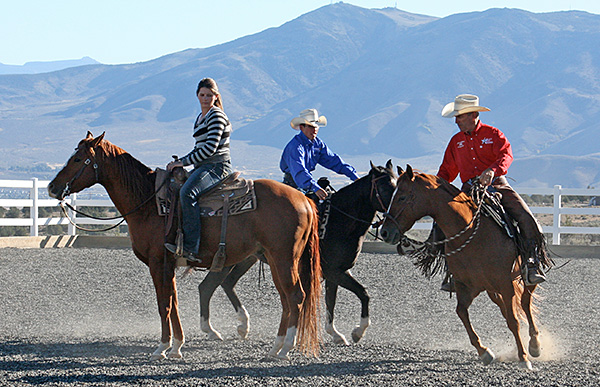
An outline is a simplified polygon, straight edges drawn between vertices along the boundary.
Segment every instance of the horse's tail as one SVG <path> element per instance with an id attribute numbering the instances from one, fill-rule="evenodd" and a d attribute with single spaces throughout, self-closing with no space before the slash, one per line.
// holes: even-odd
<path id="1" fill-rule="evenodd" d="M 320 328 L 320 320 L 321 280 L 322 276 L 320 256 L 320 252 L 318 232 L 318 215 L 316 207 L 312 200 L 309 200 L 312 212 L 311 216 L 312 222 L 307 242 L 300 260 L 299 268 L 300 274 L 300 280 L 305 294 L 305 298 L 301 308 L 298 325 L 298 347 L 305 355 L 318 357 L 321 341 Z"/>

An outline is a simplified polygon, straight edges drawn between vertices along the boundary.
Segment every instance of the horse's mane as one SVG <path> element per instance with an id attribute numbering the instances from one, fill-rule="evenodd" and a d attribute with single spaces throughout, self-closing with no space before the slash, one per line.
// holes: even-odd
<path id="1" fill-rule="evenodd" d="M 154 191 L 155 175 L 151 169 L 139 161 L 124 150 L 104 139 L 99 145 L 103 152 L 102 156 L 107 162 L 109 159 L 119 175 L 119 178 L 134 199 L 141 202 L 147 199 Z"/>
<path id="2" fill-rule="evenodd" d="M 361 177 L 354 182 L 355 183 L 348 184 L 336 191 L 334 197 L 338 198 L 338 200 L 342 198 L 344 198 L 342 201 L 347 201 L 345 198 L 349 197 L 351 198 L 355 196 L 356 196 L 356 187 L 362 184 L 359 183 L 366 181 L 368 179 L 369 175 L 369 174 L 366 175 Z"/>
<path id="3" fill-rule="evenodd" d="M 454 199 L 454 202 L 459 196 L 463 197 L 459 200 L 467 205 L 472 207 L 476 205 L 475 204 L 470 196 L 462 191 L 458 188 L 449 182 L 442 178 L 435 175 L 431 175 L 427 174 L 417 171 L 413 171 L 415 176 L 419 176 L 425 181 L 427 181 L 427 184 L 431 184 L 434 188 L 438 188 L 447 193 Z"/>

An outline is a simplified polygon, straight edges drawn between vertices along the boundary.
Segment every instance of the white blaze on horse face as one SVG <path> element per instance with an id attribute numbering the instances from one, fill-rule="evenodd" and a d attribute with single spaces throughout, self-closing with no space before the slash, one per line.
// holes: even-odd
<path id="1" fill-rule="evenodd" d="M 391 217 L 391 213 L 390 213 L 394 200 L 395 197 L 399 189 L 399 185 L 396 185 L 396 187 L 391 198 L 390 202 L 387 212 Z"/>

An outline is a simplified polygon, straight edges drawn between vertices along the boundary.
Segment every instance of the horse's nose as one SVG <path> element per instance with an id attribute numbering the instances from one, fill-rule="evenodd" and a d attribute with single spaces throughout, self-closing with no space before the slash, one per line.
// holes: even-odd
<path id="1" fill-rule="evenodd" d="M 57 198 L 58 194 L 55 191 L 55 186 L 52 182 L 50 183 L 49 184 L 47 188 L 48 194 L 48 195 L 53 198 Z"/>
<path id="2" fill-rule="evenodd" d="M 382 229 L 380 232 L 381 238 L 385 241 L 387 242 L 388 236 L 389 238 L 389 233 L 387 229 Z"/>

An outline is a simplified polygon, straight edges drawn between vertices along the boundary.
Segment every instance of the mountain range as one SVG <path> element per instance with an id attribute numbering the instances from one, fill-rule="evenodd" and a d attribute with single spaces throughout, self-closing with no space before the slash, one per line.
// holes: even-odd
<path id="1" fill-rule="evenodd" d="M 509 173 L 516 187 L 548 186 L 581 187 L 600 186 L 600 39 L 600 16 L 579 11 L 536 13 L 515 9 L 493 9 L 438 18 L 407 13 L 395 8 L 366 9 L 338 2 L 318 9 L 277 27 L 208 48 L 182 50 L 147 62 L 119 65 L 88 64 L 47 73 L 0 75 L 0 178 L 51 177 L 88 130 L 116 143 L 150 166 L 166 165 L 172 154 L 184 155 L 193 147 L 192 124 L 200 109 L 195 94 L 197 82 L 204 77 L 213 77 L 219 84 L 225 110 L 233 123 L 232 152 L 234 166 L 248 176 L 280 179 L 278 163 L 281 150 L 295 133 L 288 122 L 304 108 L 313 107 L 328 118 L 328 125 L 318 133 L 328 145 L 363 173 L 368 170 L 370 160 L 381 165 L 389 158 L 401 166 L 407 163 L 424 172 L 435 173 L 449 138 L 458 130 L 452 119 L 440 117 L 442 107 L 460 93 L 474 93 L 492 111 L 480 114 L 483 122 L 500 128 L 511 141 L 515 158 Z"/>
<path id="2" fill-rule="evenodd" d="M 101 63 L 89 57 L 84 57 L 80 59 L 53 61 L 44 61 L 28 62 L 23 65 L 12 65 L 0 63 L 0 74 L 4 75 L 7 74 L 33 74 L 53 72 L 72 67 L 75 67 L 92 64 L 99 64 Z"/>

